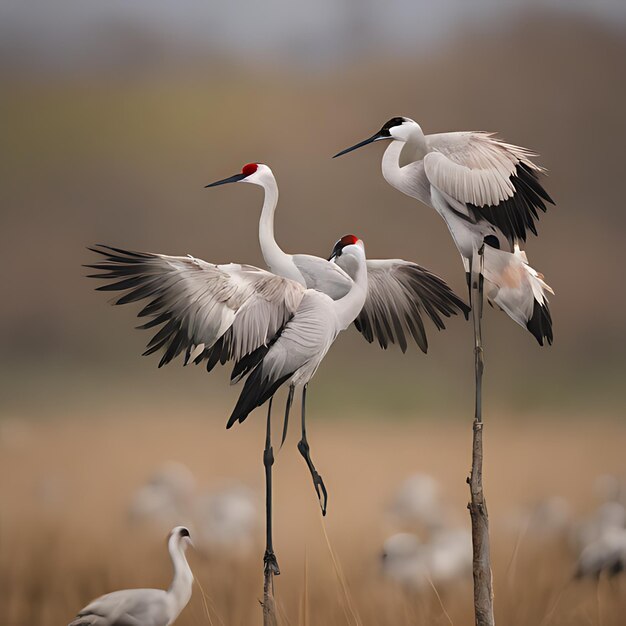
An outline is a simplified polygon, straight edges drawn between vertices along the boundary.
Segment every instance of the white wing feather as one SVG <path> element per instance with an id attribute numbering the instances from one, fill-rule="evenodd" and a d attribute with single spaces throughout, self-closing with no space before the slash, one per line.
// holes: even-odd
<path id="1" fill-rule="evenodd" d="M 431 184 L 460 202 L 467 203 L 477 206 L 495 206 L 514 195 L 516 191 L 511 179 L 516 171 L 516 167 L 520 162 L 535 172 L 542 171 L 530 159 L 534 154 L 524 148 L 500 141 L 488 133 L 478 132 L 460 132 L 429 135 L 425 138 L 431 151 L 424 158 L 424 171 Z"/>
<path id="2" fill-rule="evenodd" d="M 160 364 L 164 365 L 186 349 L 187 358 L 203 348 L 195 362 L 212 357 L 214 346 L 220 350 L 216 357 L 238 359 L 259 347 L 268 343 L 297 309 L 305 289 L 297 283 L 253 266 L 236 264 L 216 265 L 191 257 L 174 257 L 160 254 L 139 253 L 105 247 L 93 250 L 106 256 L 106 262 L 88 266 L 103 271 L 92 276 L 114 281 L 98 289 L 105 291 L 128 291 L 115 302 L 121 304 L 148 299 L 148 303 L 138 315 L 154 318 L 141 328 L 163 325 L 148 344 L 147 355 L 162 348 L 165 352 Z"/>

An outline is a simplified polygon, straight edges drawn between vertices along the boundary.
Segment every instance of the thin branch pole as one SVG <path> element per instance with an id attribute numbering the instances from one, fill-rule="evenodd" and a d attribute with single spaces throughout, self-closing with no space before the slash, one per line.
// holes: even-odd
<path id="1" fill-rule="evenodd" d="M 472 470 L 467 480 L 470 487 L 470 502 L 468 506 L 471 518 L 473 553 L 474 604 L 476 626 L 494 626 L 492 577 L 490 555 L 488 513 L 482 485 L 483 445 L 482 397 L 483 354 L 481 326 L 483 303 L 483 290 L 484 244 L 473 256 L 470 271 L 470 292 L 474 337 L 475 371 L 475 416 L 473 424 Z"/>
<path id="2" fill-rule="evenodd" d="M 263 460 L 265 470 L 266 488 L 266 548 L 264 556 L 264 579 L 262 608 L 263 612 L 263 626 L 277 626 L 276 607 L 274 597 L 273 575 L 280 575 L 278 564 L 273 549 L 272 522 L 272 466 L 274 462 L 273 449 L 271 442 L 271 416 L 272 398 L 270 398 L 268 408 L 265 445 Z"/>

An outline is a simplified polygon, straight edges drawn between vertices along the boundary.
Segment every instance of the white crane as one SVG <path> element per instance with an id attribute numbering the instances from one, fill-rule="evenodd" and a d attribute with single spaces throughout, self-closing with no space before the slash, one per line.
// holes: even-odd
<path id="1" fill-rule="evenodd" d="M 607 528 L 604 533 L 585 547 L 582 551 L 578 560 L 575 574 L 577 578 L 588 577 L 597 579 L 605 571 L 610 577 L 623 572 L 626 568 L 626 529 L 618 527 Z"/>
<path id="2" fill-rule="evenodd" d="M 255 546 L 260 524 L 259 506 L 256 492 L 242 484 L 233 484 L 222 488 L 201 493 L 195 498 L 193 510 L 196 530 L 194 534 L 196 546 L 201 547 L 210 555 L 226 555 L 231 559 L 241 558 L 249 554 Z"/>
<path id="3" fill-rule="evenodd" d="M 461 311 L 467 316 L 469 309 L 454 293 L 443 280 L 428 270 L 414 263 L 399 259 L 375 260 L 367 259 L 368 292 L 364 307 L 353 323 L 370 344 L 375 338 L 383 349 L 397 342 L 404 353 L 407 348 L 407 335 L 411 335 L 423 352 L 427 353 L 428 343 L 422 317 L 424 312 L 440 331 L 445 328 L 442 317 L 448 317 Z M 338 241 L 329 260 L 306 254 L 289 254 L 282 250 L 274 237 L 274 217 L 279 195 L 278 185 L 271 169 L 263 163 L 247 163 L 239 173 L 205 186 L 213 187 L 229 183 L 242 182 L 260 186 L 264 191 L 264 200 L 259 223 L 259 241 L 264 259 L 271 272 L 297 282 L 305 287 L 323 292 L 334 300 L 344 297 L 350 291 L 354 277 L 350 265 L 345 263 L 346 257 L 336 253 L 349 239 Z M 305 422 L 302 417 L 302 437 L 297 447 L 311 471 L 318 496 L 324 515 L 326 511 L 327 491 L 311 460 L 309 446 L 306 440 Z M 196 363 L 207 358 L 207 367 L 217 361 L 212 353 L 222 349 L 218 346 L 206 350 L 196 358 Z M 282 441 L 286 436 L 289 413 L 294 394 L 294 385 L 289 388 Z"/>
<path id="4" fill-rule="evenodd" d="M 437 588 L 447 586 L 462 580 L 469 580 L 472 566 L 472 554 L 471 535 L 467 530 L 458 528 L 442 528 L 433 532 L 426 543 L 422 542 L 415 533 L 398 533 L 388 538 L 384 543 L 382 558 L 383 573 L 390 579 L 399 583 L 409 590 L 421 592 L 429 588 L 431 584 Z"/>
<path id="5" fill-rule="evenodd" d="M 540 274 L 528 265 L 526 254 L 519 249 L 518 240 L 525 241 L 528 230 L 536 234 L 535 222 L 538 218 L 538 210 L 544 211 L 552 200 L 539 182 L 538 176 L 543 170 L 531 161 L 532 154 L 526 149 L 503 142 L 484 132 L 456 132 L 425 135 L 419 125 L 408 117 L 395 117 L 385 123 L 381 129 L 369 138 L 338 153 L 336 157 L 373 142 L 384 140 L 392 141 L 383 155 L 382 172 L 385 180 L 393 187 L 435 209 L 445 221 L 462 258 L 469 282 L 473 254 L 484 245 L 484 279 L 488 300 L 502 309 L 515 321 L 533 334 L 540 345 L 553 340 L 552 323 L 546 293 L 553 293 Z"/>
<path id="6" fill-rule="evenodd" d="M 302 439 L 298 446 L 308 465 L 320 501 L 324 498 L 322 508 L 325 512 L 327 495 L 324 485 L 310 458 L 306 434 L 306 400 L 307 386 L 333 342 L 341 331 L 347 329 L 361 311 L 366 298 L 368 277 L 363 242 L 353 235 L 343 236 L 334 253 L 343 257 L 355 276 L 350 291 L 338 301 L 319 291 L 302 287 L 303 295 L 301 302 L 293 317 L 277 334 L 275 340 L 239 361 L 232 372 L 235 381 L 247 375 L 245 385 L 227 425 L 227 429 L 237 422 L 243 422 L 251 411 L 269 399 L 266 441 L 266 473 L 273 462 L 270 427 L 271 398 L 280 386 L 287 383 L 291 389 L 302 388 Z M 268 531 L 267 541 L 266 564 L 276 574 L 279 570 L 271 546 L 271 532 Z M 271 508 L 271 474 L 265 480 L 269 484 L 267 506 Z M 272 521 L 268 518 L 268 528 Z"/>
<path id="7" fill-rule="evenodd" d="M 175 524 L 186 523 L 190 516 L 190 509 L 193 501 L 196 488 L 196 482 L 193 474 L 184 464 L 174 461 L 168 461 L 159 467 L 139 489 L 134 493 L 128 508 L 128 518 L 131 523 L 139 523 L 148 522 L 160 528 L 170 528 Z"/>
<path id="8" fill-rule="evenodd" d="M 294 281 L 251 266 L 233 264 L 217 266 L 191 257 L 178 257 L 130 251 L 104 246 L 92 250 L 106 257 L 107 261 L 87 266 L 102 271 L 91 276 L 112 281 L 97 289 L 107 291 L 128 291 L 115 302 L 121 304 L 150 299 L 138 315 L 154 318 L 140 328 L 162 327 L 148 344 L 146 355 L 162 348 L 165 352 L 158 366 L 165 364 L 186 350 L 185 362 L 220 344 L 215 362 L 221 358 L 237 360 L 231 378 L 235 382 L 247 376 L 245 384 L 228 424 L 229 429 L 236 421 L 243 422 L 251 411 L 269 400 L 264 458 L 266 481 L 266 536 L 265 571 L 277 575 L 279 571 L 273 550 L 271 518 L 271 468 L 274 460 L 271 442 L 271 399 L 279 387 L 287 382 L 293 388 L 302 387 L 302 413 L 303 441 L 306 445 L 305 415 L 306 387 L 337 335 L 351 324 L 363 308 L 367 293 L 367 269 L 363 243 L 351 234 L 335 247 L 335 255 L 341 256 L 355 278 L 348 293 L 338 300 Z M 309 466 L 317 490 L 321 481 L 311 462 Z"/>
<path id="9" fill-rule="evenodd" d="M 187 528 L 180 526 L 171 531 L 168 540 L 168 549 L 174 569 L 173 581 L 167 591 L 158 589 L 130 589 L 117 591 L 104 595 L 93 601 L 81 610 L 68 626 L 168 626 L 174 622 L 190 600 L 192 592 L 193 575 L 185 556 L 186 547 L 191 544 L 190 534 Z"/>
<path id="10" fill-rule="evenodd" d="M 602 504 L 586 519 L 580 521 L 572 527 L 570 535 L 570 543 L 573 548 L 581 553 L 585 548 L 599 540 L 606 534 L 611 532 L 615 529 L 620 529 L 624 530 L 626 527 L 626 507 L 619 502 L 609 501 Z"/>
<path id="11" fill-rule="evenodd" d="M 404 529 L 416 530 L 416 527 L 430 529 L 434 528 L 440 525 L 445 517 L 444 507 L 441 498 L 441 487 L 434 477 L 421 473 L 416 473 L 404 480 L 394 495 L 389 511 L 396 522 Z"/>

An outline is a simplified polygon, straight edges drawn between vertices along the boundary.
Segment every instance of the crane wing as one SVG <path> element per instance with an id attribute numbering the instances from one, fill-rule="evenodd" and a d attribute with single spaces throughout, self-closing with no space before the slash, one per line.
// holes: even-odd
<path id="1" fill-rule="evenodd" d="M 166 591 L 156 589 L 127 589 L 113 592 L 102 596 L 94 600 L 80 611 L 75 619 L 68 626 L 140 626 L 144 624 L 166 623 L 168 618 L 168 608 Z"/>
<path id="2" fill-rule="evenodd" d="M 430 150 L 424 158 L 424 172 L 431 185 L 467 207 L 468 215 L 472 214 L 476 217 L 485 219 L 500 229 L 509 240 L 526 239 L 527 229 L 537 235 L 535 223 L 538 218 L 538 209 L 546 212 L 546 202 L 554 203 L 539 181 L 539 174 L 544 171 L 531 161 L 532 153 L 524 148 L 503 142 L 488 133 L 478 132 L 458 132 L 428 135 L 426 139 Z"/>
<path id="3" fill-rule="evenodd" d="M 446 328 L 441 317 L 450 317 L 460 311 L 467 315 L 469 308 L 450 288 L 443 280 L 428 270 L 414 263 L 399 259 L 367 260 L 368 278 L 368 292 L 364 307 L 354 323 L 358 331 L 371 343 L 375 338 L 384 350 L 391 344 L 398 343 L 404 353 L 407 348 L 407 335 L 411 335 L 423 352 L 427 351 L 428 344 L 422 316 L 425 312 L 439 330 Z M 339 256 L 336 260 L 337 264 L 341 265 L 343 257 Z"/>
<path id="4" fill-rule="evenodd" d="M 149 300 L 137 316 L 153 318 L 138 328 L 146 329 L 161 326 L 148 344 L 145 355 L 164 350 L 159 368 L 186 350 L 185 363 L 192 359 L 196 364 L 207 359 L 207 370 L 211 370 L 219 360 L 222 364 L 231 359 L 239 359 L 261 346 L 268 344 L 278 331 L 297 309 L 306 288 L 297 283 L 252 266 L 236 264 L 216 265 L 191 257 L 176 257 L 158 254 L 135 252 L 104 246 L 91 249 L 105 257 L 105 261 L 87 266 L 100 271 L 92 277 L 110 281 L 97 289 L 103 291 L 127 291 L 114 304 L 123 304 L 144 300 Z"/>

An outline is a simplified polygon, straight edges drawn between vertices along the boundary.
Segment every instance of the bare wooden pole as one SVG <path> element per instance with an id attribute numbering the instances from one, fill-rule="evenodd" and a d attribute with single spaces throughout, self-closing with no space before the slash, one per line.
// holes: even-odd
<path id="1" fill-rule="evenodd" d="M 470 513 L 472 530 L 474 597 L 475 621 L 476 626 L 494 626 L 492 577 L 490 557 L 489 528 L 487 507 L 482 485 L 483 446 L 482 395 L 483 355 L 481 325 L 483 302 L 483 289 L 484 245 L 474 253 L 470 270 L 470 292 L 474 337 L 475 373 L 475 414 L 473 426 L 472 464 L 471 473 L 467 480 L 470 487 L 470 502 L 468 506 Z"/>
<path id="2" fill-rule="evenodd" d="M 263 609 L 263 626 L 277 626 L 276 609 L 274 597 L 273 582 L 273 573 L 266 568 L 264 579 L 264 591 L 262 607 Z"/>

